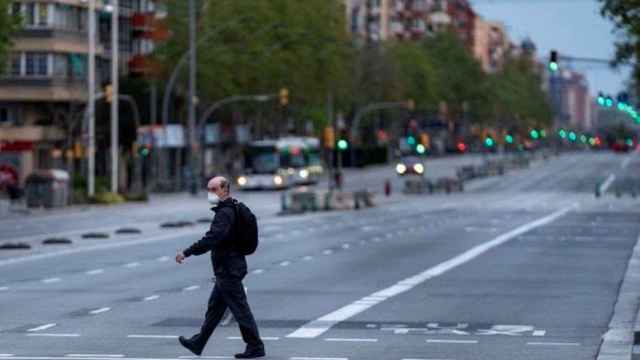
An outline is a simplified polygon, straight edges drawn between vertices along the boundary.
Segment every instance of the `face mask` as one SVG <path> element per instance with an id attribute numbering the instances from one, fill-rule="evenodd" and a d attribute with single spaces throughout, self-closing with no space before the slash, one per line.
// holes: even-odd
<path id="1" fill-rule="evenodd" d="M 218 195 L 212 192 L 208 192 L 208 202 L 212 205 L 217 205 L 219 201 L 219 199 Z"/>

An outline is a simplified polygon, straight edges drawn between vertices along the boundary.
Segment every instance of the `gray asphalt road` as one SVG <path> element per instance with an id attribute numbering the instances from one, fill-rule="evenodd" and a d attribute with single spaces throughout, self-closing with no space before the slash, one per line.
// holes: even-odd
<path id="1" fill-rule="evenodd" d="M 629 257 L 640 232 L 638 201 L 629 196 L 594 198 L 593 188 L 615 171 L 640 169 L 640 159 L 606 153 L 569 154 L 502 177 L 476 181 L 465 194 L 396 197 L 394 201 L 369 210 L 288 217 L 261 216 L 262 234 L 260 252 L 249 259 L 251 272 L 246 281 L 248 295 L 267 345 L 268 359 L 453 359 L 457 360 L 500 359 L 574 360 L 594 359 L 609 322 Z M 208 257 L 191 258 L 181 267 L 171 261 L 176 249 L 191 244 L 206 227 L 201 224 L 185 229 L 155 231 L 55 251 L 46 256 L 17 251 L 0 259 L 0 359 L 184 359 L 191 355 L 177 345 L 177 335 L 192 335 L 200 324 L 212 282 Z M 228 358 L 244 346 L 232 318 L 216 331 L 204 355 L 210 358 Z M 173 215 L 159 204 L 143 209 L 122 209 L 103 217 L 156 225 Z M 65 216 L 60 228 L 73 230 L 73 218 L 77 216 L 80 225 L 97 221 L 90 211 Z M 180 215 L 206 216 L 206 204 L 198 199 L 180 209 Z M 49 219 L 42 228 L 27 228 L 17 234 L 40 236 L 56 231 Z M 363 182 L 376 183 L 384 170 L 375 168 L 362 175 Z M 278 200 L 275 194 L 259 193 L 265 210 Z M 18 219 L 16 224 L 38 220 Z"/>

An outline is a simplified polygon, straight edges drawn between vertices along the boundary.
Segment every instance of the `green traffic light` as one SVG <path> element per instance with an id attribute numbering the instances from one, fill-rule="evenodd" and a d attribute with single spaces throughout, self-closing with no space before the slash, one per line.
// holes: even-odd
<path id="1" fill-rule="evenodd" d="M 424 145 L 420 144 L 418 144 L 416 148 L 416 151 L 420 154 L 424 154 L 426 151 L 426 149 Z"/>
<path id="2" fill-rule="evenodd" d="M 633 140 L 629 138 L 626 140 L 626 144 L 629 146 L 633 146 Z"/>
<path id="3" fill-rule="evenodd" d="M 606 101 L 604 97 L 600 96 L 599 96 L 597 100 L 598 105 L 603 106 L 605 106 L 606 105 Z"/>
<path id="4" fill-rule="evenodd" d="M 582 143 L 586 143 L 588 139 L 587 138 L 585 135 L 581 135 L 580 139 Z"/>
<path id="5" fill-rule="evenodd" d="M 564 139 L 565 138 L 567 137 L 567 134 L 565 130 L 561 129 L 559 132 L 559 136 Z"/>
<path id="6" fill-rule="evenodd" d="M 148 156 L 150 152 L 148 148 L 146 147 L 144 147 L 140 150 L 140 154 L 144 157 Z"/>
<path id="7" fill-rule="evenodd" d="M 493 139 L 489 137 L 485 139 L 485 145 L 488 147 L 492 147 L 494 144 L 495 143 Z"/>
<path id="8" fill-rule="evenodd" d="M 538 139 L 539 137 L 539 132 L 536 130 L 531 130 L 530 135 L 532 139 Z"/>
<path id="9" fill-rule="evenodd" d="M 622 103 L 618 103 L 618 109 L 621 111 L 625 111 L 627 107 L 626 104 Z"/>
<path id="10" fill-rule="evenodd" d="M 611 98 L 607 98 L 605 101 L 605 106 L 608 107 L 612 107 L 613 105 L 613 100 Z"/>
<path id="11" fill-rule="evenodd" d="M 514 141 L 514 139 L 512 135 L 506 135 L 505 138 L 505 140 L 508 144 L 512 144 Z"/>
<path id="12" fill-rule="evenodd" d="M 343 151 L 347 149 L 348 148 L 348 144 L 347 140 L 343 139 L 340 139 L 337 144 L 338 149 Z"/>
<path id="13" fill-rule="evenodd" d="M 577 136 L 574 132 L 570 132 L 569 135 L 569 140 L 573 142 L 575 142 L 577 140 Z"/>
<path id="14" fill-rule="evenodd" d="M 407 139 L 407 143 L 412 146 L 416 144 L 416 140 L 415 137 L 411 136 L 410 135 Z"/>
<path id="15" fill-rule="evenodd" d="M 549 69 L 553 72 L 555 72 L 559 70 L 559 66 L 557 62 L 550 62 L 549 65 Z"/>

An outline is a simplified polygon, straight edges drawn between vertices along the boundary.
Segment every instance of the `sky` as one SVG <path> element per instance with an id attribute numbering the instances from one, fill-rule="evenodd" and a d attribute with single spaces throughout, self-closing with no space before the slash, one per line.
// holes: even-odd
<path id="1" fill-rule="evenodd" d="M 512 41 L 519 42 L 528 36 L 537 44 L 539 58 L 546 62 L 551 49 L 557 50 L 559 54 L 568 56 L 611 59 L 615 52 L 614 42 L 616 38 L 613 24 L 599 15 L 600 5 L 597 0 L 470 0 L 475 11 L 486 20 L 502 21 L 505 25 Z M 588 80 L 591 93 L 595 95 L 601 91 L 615 96 L 624 86 L 629 77 L 630 71 L 628 67 L 615 72 L 606 65 L 598 65 L 573 63 L 573 69 L 586 75 Z"/>

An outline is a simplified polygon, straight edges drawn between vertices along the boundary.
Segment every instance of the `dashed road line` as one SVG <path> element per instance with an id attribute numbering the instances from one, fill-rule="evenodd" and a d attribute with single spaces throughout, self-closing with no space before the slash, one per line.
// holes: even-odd
<path id="1" fill-rule="evenodd" d="M 378 342 L 378 338 L 327 338 L 323 340 L 325 341 L 330 342 Z"/>
<path id="2" fill-rule="evenodd" d="M 535 330 L 532 335 L 533 336 L 539 337 L 541 336 L 545 336 L 546 332 L 545 330 Z"/>
<path id="3" fill-rule="evenodd" d="M 157 295 L 153 295 L 143 298 L 143 301 L 151 301 L 156 300 L 160 297 Z"/>
<path id="4" fill-rule="evenodd" d="M 127 335 L 127 338 L 140 338 L 159 339 L 176 339 L 180 336 L 178 335 L 154 335 L 136 334 Z"/>
<path id="5" fill-rule="evenodd" d="M 0 287 L 0 291 L 5 291 L 9 290 L 9 287 L 3 286 L 4 287 Z"/>
<path id="6" fill-rule="evenodd" d="M 349 249 L 350 247 L 350 245 L 348 244 L 343 244 L 342 247 L 344 249 Z"/>
<path id="7" fill-rule="evenodd" d="M 75 333 L 28 333 L 27 336 L 47 337 L 79 337 L 82 335 Z"/>
<path id="8" fill-rule="evenodd" d="M 323 253 L 325 255 L 330 255 L 334 252 L 330 249 L 326 249 L 328 250 L 324 250 Z"/>
<path id="9" fill-rule="evenodd" d="M 276 341 L 280 340 L 280 337 L 261 337 L 262 340 L 271 341 Z M 242 337 L 234 336 L 230 336 L 226 338 L 229 340 L 242 340 Z"/>
<path id="10" fill-rule="evenodd" d="M 58 282 L 62 280 L 61 279 L 57 277 L 53 277 L 55 278 L 46 278 L 42 280 L 42 282 L 47 284 L 52 283 Z"/>
<path id="11" fill-rule="evenodd" d="M 125 264 L 124 267 L 127 268 L 134 268 L 140 266 L 140 263 L 138 262 L 130 262 L 132 263 Z"/>
<path id="12" fill-rule="evenodd" d="M 304 257 L 303 258 L 304 261 L 309 261 L 313 259 L 313 256 L 306 256 Z"/>
<path id="13" fill-rule="evenodd" d="M 163 256 L 156 259 L 156 260 L 160 262 L 165 262 L 170 260 L 170 257 L 168 256 Z"/>
<path id="14" fill-rule="evenodd" d="M 193 285 L 191 286 L 186 287 L 182 290 L 185 291 L 192 291 L 196 290 L 200 288 L 201 287 L 197 285 Z"/>
<path id="15" fill-rule="evenodd" d="M 252 273 L 255 274 L 261 274 L 265 272 L 265 270 L 263 269 L 255 269 L 257 270 L 253 270 Z"/>
<path id="16" fill-rule="evenodd" d="M 110 311 L 112 309 L 109 307 L 104 307 L 102 308 L 97 309 L 90 311 L 89 310 L 89 314 L 94 315 Z"/>
<path id="17" fill-rule="evenodd" d="M 284 261 L 279 264 L 281 266 L 288 266 L 292 263 L 289 261 Z"/>
<path id="18" fill-rule="evenodd" d="M 65 357 L 77 358 L 78 357 L 88 357 L 107 358 L 123 358 L 126 356 L 122 354 L 66 354 Z"/>
<path id="19" fill-rule="evenodd" d="M 293 360 L 349 360 L 349 358 L 343 357 L 291 357 L 288 359 Z"/>
<path id="20" fill-rule="evenodd" d="M 56 324 L 54 323 L 51 323 L 47 324 L 33 328 L 27 330 L 27 332 L 35 332 L 45 330 L 56 326 Z"/>
<path id="21" fill-rule="evenodd" d="M 579 346 L 582 344 L 573 342 L 572 343 L 552 342 L 527 342 L 527 345 L 534 346 Z"/>
<path id="22" fill-rule="evenodd" d="M 548 224 L 565 215 L 576 208 L 577 203 L 544 217 L 520 226 L 487 242 L 477 245 L 462 253 L 433 267 L 427 269 L 415 275 L 400 281 L 393 285 L 369 295 L 369 297 L 379 297 L 377 301 L 370 301 L 360 299 L 308 323 L 286 336 L 290 338 L 314 338 L 320 336 L 337 324 L 355 316 L 388 299 L 404 293 L 429 280 L 456 268 L 513 239 L 524 233 L 541 226 Z M 358 301 L 364 300 L 364 304 Z"/>
<path id="23" fill-rule="evenodd" d="M 85 274 L 88 275 L 96 275 L 104 273 L 104 269 L 94 269 L 96 270 L 91 270 L 86 272 Z"/>
<path id="24" fill-rule="evenodd" d="M 479 340 L 455 340 L 437 339 L 427 339 L 426 342 L 429 343 L 443 343 L 462 344 L 477 344 Z"/>

